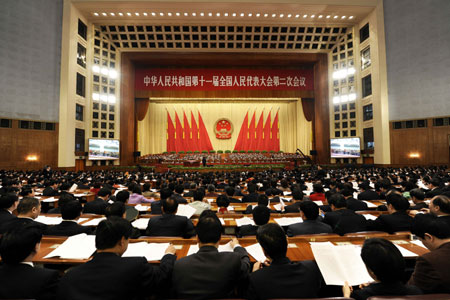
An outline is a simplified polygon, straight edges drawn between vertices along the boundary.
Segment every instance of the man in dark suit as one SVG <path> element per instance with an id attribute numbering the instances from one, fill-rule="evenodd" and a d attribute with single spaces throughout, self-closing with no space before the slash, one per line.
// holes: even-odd
<path id="1" fill-rule="evenodd" d="M 366 230 L 366 219 L 361 215 L 357 214 L 353 211 L 346 208 L 347 203 L 345 197 L 341 194 L 333 194 L 328 201 L 331 206 L 332 211 L 326 213 L 323 222 L 329 225 L 333 228 L 333 232 L 342 235 L 353 232 L 364 231 Z"/>
<path id="2" fill-rule="evenodd" d="M 150 218 L 148 224 L 146 231 L 146 235 L 151 236 L 180 236 L 185 238 L 189 238 L 195 235 L 195 230 L 192 221 L 184 216 L 177 216 L 176 214 L 178 207 L 178 202 L 171 196 L 163 202 L 162 207 L 163 215 Z"/>
<path id="3" fill-rule="evenodd" d="M 144 257 L 121 257 L 128 247 L 128 242 L 131 232 L 131 225 L 127 220 L 114 216 L 103 221 L 98 224 L 95 241 L 97 250 L 92 259 L 88 262 L 72 269 L 62 278 L 58 291 L 58 299 L 139 299 L 150 296 L 156 292 L 159 287 L 163 286 L 168 282 L 176 259 L 174 246 L 170 245 L 167 249 L 158 267 L 150 265 Z"/>
<path id="4" fill-rule="evenodd" d="M 297 188 L 295 188 L 292 192 L 292 197 L 295 202 L 292 204 L 285 206 L 284 211 L 284 213 L 296 213 L 300 212 L 300 204 L 303 199 L 303 194 L 301 190 Z"/>
<path id="5" fill-rule="evenodd" d="M 378 193 L 371 189 L 369 184 L 367 183 L 363 183 L 359 185 L 360 191 L 357 198 L 359 199 L 357 200 L 376 200 L 380 199 Z"/>
<path id="6" fill-rule="evenodd" d="M 353 190 L 347 189 L 349 188 L 344 188 L 340 193 L 346 198 L 347 204 L 347 208 L 354 211 L 359 211 L 366 210 L 368 209 L 368 205 L 364 202 L 353 198 Z"/>
<path id="7" fill-rule="evenodd" d="M 268 207 L 269 205 L 269 197 L 264 194 L 259 194 L 257 200 L 257 206 L 261 206 Z M 245 214 L 251 214 L 254 208 L 253 205 L 248 205 L 244 213 Z M 276 213 L 277 211 L 270 209 L 270 212 Z"/>
<path id="8" fill-rule="evenodd" d="M 235 188 L 229 186 L 225 188 L 225 191 L 227 195 L 230 202 L 231 203 L 241 203 L 242 201 L 236 198 L 233 198 L 233 197 L 235 194 Z"/>
<path id="9" fill-rule="evenodd" d="M 258 205 L 252 211 L 252 213 L 253 219 L 256 225 L 245 225 L 239 228 L 239 236 L 242 237 L 252 235 L 256 235 L 256 233 L 259 227 L 268 223 L 270 219 L 270 209 L 266 207 L 268 206 Z"/>
<path id="10" fill-rule="evenodd" d="M 246 203 L 247 202 L 257 202 L 258 197 L 258 193 L 256 192 L 257 188 L 257 187 L 255 184 L 251 183 L 249 183 L 247 187 L 248 193 L 249 194 L 244 195 L 242 201 L 242 202 Z"/>
<path id="11" fill-rule="evenodd" d="M 172 197 L 176 199 L 176 201 L 180 204 L 186 204 L 187 202 L 187 201 L 182 195 L 182 194 L 184 190 L 183 186 L 179 184 L 175 187 L 175 191 L 172 195 Z"/>
<path id="12" fill-rule="evenodd" d="M 229 298 L 233 296 L 235 290 L 240 284 L 245 283 L 250 269 L 250 261 L 246 250 L 239 245 L 236 238 L 232 238 L 231 245 L 234 248 L 233 252 L 218 252 L 218 246 L 221 238 L 222 226 L 216 215 L 210 211 L 204 211 L 200 217 L 197 226 L 197 231 L 200 250 L 196 253 L 180 259 L 175 263 L 172 279 L 172 289 L 174 296 L 179 298 L 194 299 Z"/>
<path id="13" fill-rule="evenodd" d="M 82 209 L 82 207 L 78 200 L 73 200 L 65 203 L 61 206 L 61 215 L 63 220 L 60 224 L 53 226 L 49 226 L 44 233 L 45 235 L 62 236 L 70 236 L 82 233 L 92 234 L 92 228 L 84 226 L 78 224 L 77 220 L 80 216 Z"/>
<path id="14" fill-rule="evenodd" d="M 59 195 L 58 188 L 59 184 L 57 181 L 51 180 L 53 181 L 49 181 L 46 187 L 43 191 L 43 196 L 57 196 Z"/>
<path id="15" fill-rule="evenodd" d="M 159 215 L 162 214 L 162 203 L 173 194 L 171 190 L 167 188 L 164 188 L 160 190 L 160 199 L 159 201 L 155 201 L 151 203 L 151 214 L 155 214 Z"/>
<path id="16" fill-rule="evenodd" d="M 291 237 L 298 235 L 314 234 L 327 233 L 332 233 L 333 231 L 330 225 L 324 223 L 318 220 L 319 212 L 319 208 L 317 204 L 311 201 L 304 201 L 300 203 L 300 214 L 304 222 L 295 224 L 289 225 L 287 231 L 287 235 Z"/>
<path id="17" fill-rule="evenodd" d="M 58 206 L 48 210 L 48 213 L 51 214 L 60 214 L 61 212 L 61 207 L 66 203 L 72 201 L 77 201 L 74 196 L 68 193 L 64 193 L 60 195 L 58 201 Z"/>
<path id="18" fill-rule="evenodd" d="M 257 236 L 257 240 L 262 247 L 265 255 L 270 261 L 264 263 L 258 262 L 254 264 L 253 271 L 249 277 L 249 285 L 247 295 L 249 299 L 270 299 L 277 298 L 281 299 L 288 298 L 316 298 L 322 282 L 322 277 L 317 264 L 313 261 L 305 261 L 294 263 L 289 260 L 286 256 L 287 248 L 287 240 L 283 230 L 278 224 L 266 224 L 258 229 Z"/>
<path id="19" fill-rule="evenodd" d="M 429 189 L 426 193 L 425 196 L 425 198 L 432 198 L 443 193 L 442 189 L 440 187 L 440 182 L 439 178 L 432 178 L 428 185 Z"/>
<path id="20" fill-rule="evenodd" d="M 9 193 L 4 195 L 0 197 L 0 234 L 5 233 L 6 229 L 5 225 L 17 218 L 13 213 L 14 210 L 16 210 L 18 203 L 19 205 L 19 200 L 17 195 L 13 193 Z"/>
<path id="21" fill-rule="evenodd" d="M 18 216 L 5 223 L 4 227 L 6 231 L 10 230 L 13 228 L 21 226 L 25 224 L 29 224 L 30 226 L 34 226 L 38 227 L 42 231 L 46 230 L 47 225 L 34 221 L 39 215 L 41 211 L 41 205 L 39 200 L 35 198 L 31 197 L 24 197 L 19 203 L 17 207 Z"/>
<path id="22" fill-rule="evenodd" d="M 446 222 L 450 225 L 450 198 L 447 197 L 443 195 L 438 195 L 433 198 L 430 203 L 429 207 L 430 213 L 434 215 L 439 217 L 442 220 Z"/>
<path id="23" fill-rule="evenodd" d="M 103 215 L 105 214 L 105 210 L 107 206 L 107 201 L 110 195 L 111 195 L 111 191 L 110 190 L 105 188 L 101 188 L 98 193 L 98 196 L 94 201 L 88 202 L 84 205 L 83 213 L 87 213 Z"/>
<path id="24" fill-rule="evenodd" d="M 367 224 L 369 230 L 384 231 L 389 233 L 393 233 L 399 231 L 410 231 L 412 219 L 407 213 L 410 205 L 407 199 L 402 196 L 403 195 L 393 192 L 386 196 L 387 207 L 389 214 L 387 215 L 381 215 L 375 220 L 369 220 Z"/>
<path id="25" fill-rule="evenodd" d="M 56 292 L 59 276 L 58 271 L 42 268 L 35 268 L 32 262 L 33 259 L 39 249 L 42 233 L 40 229 L 34 226 L 22 224 L 3 235 L 0 245 L 0 254 L 3 263 L 0 267 L 0 299 L 34 299 L 45 300 L 56 299 Z"/>
<path id="26" fill-rule="evenodd" d="M 410 210 L 417 210 L 428 209 L 428 204 L 424 202 L 425 198 L 425 194 L 421 189 L 417 188 L 410 190 L 409 194 L 410 194 L 411 199 L 414 203 L 414 206 L 412 206 L 411 205 Z"/>
<path id="27" fill-rule="evenodd" d="M 410 279 L 409 284 L 417 286 L 426 293 L 450 293 L 450 225 L 441 218 L 430 214 L 418 215 L 414 218 L 412 225 L 411 232 L 417 236 L 430 251 L 430 252 L 418 257 L 413 274 Z"/>

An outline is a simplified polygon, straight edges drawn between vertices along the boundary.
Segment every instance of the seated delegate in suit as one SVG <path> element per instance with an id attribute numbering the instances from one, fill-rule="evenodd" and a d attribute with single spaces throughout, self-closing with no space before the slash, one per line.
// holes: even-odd
<path id="1" fill-rule="evenodd" d="M 77 201 L 73 195 L 66 193 L 61 195 L 60 195 L 58 199 L 58 207 L 56 207 L 49 209 L 47 213 L 52 214 L 61 214 L 61 207 L 66 203 L 70 201 Z"/>
<path id="2" fill-rule="evenodd" d="M 353 189 L 344 188 L 344 189 L 339 192 L 346 198 L 347 204 L 347 208 L 351 210 L 356 211 L 368 210 L 368 206 L 365 202 L 353 198 Z"/>
<path id="3" fill-rule="evenodd" d="M 172 195 L 172 191 L 171 190 L 167 188 L 164 188 L 160 190 L 160 200 L 151 203 L 151 214 L 162 214 L 162 208 L 161 210 L 162 204 L 163 202 Z"/>
<path id="4" fill-rule="evenodd" d="M 258 198 L 257 206 L 261 206 L 268 207 L 269 205 L 269 200 L 268 196 L 264 194 L 259 194 L 257 200 Z M 244 213 L 245 214 L 251 214 L 253 209 L 254 209 L 254 205 L 248 205 Z M 270 208 L 270 212 L 276 213 L 278 211 L 272 210 Z"/>
<path id="5" fill-rule="evenodd" d="M 258 193 L 256 192 L 257 188 L 256 184 L 252 183 L 249 183 L 247 186 L 248 194 L 246 194 L 243 196 L 242 201 L 243 203 L 250 202 L 257 202 L 258 197 Z"/>
<path id="6" fill-rule="evenodd" d="M 193 214 L 197 215 L 200 215 L 204 210 L 208 210 L 212 208 L 211 207 L 209 203 L 204 198 L 204 193 L 202 189 L 198 189 L 193 191 L 193 197 L 194 201 L 188 204 L 190 206 L 196 209 L 195 213 Z"/>
<path id="7" fill-rule="evenodd" d="M 103 215 L 105 214 L 105 210 L 107 206 L 107 201 L 110 195 L 111 195 L 111 191 L 110 190 L 105 188 L 101 188 L 98 192 L 98 196 L 94 201 L 88 202 L 84 205 L 83 213 L 87 213 Z"/>
<path id="8" fill-rule="evenodd" d="M 425 201 L 424 203 L 425 198 L 425 194 L 421 189 L 417 188 L 409 191 L 410 196 L 412 201 L 413 201 L 414 205 L 410 207 L 410 210 L 417 210 L 428 209 L 428 205 Z"/>
<path id="9" fill-rule="evenodd" d="M 179 184 L 175 186 L 174 192 L 172 196 L 173 197 L 176 199 L 179 204 L 186 204 L 187 202 L 187 201 L 182 195 L 184 191 L 184 189 L 183 185 Z"/>
<path id="10" fill-rule="evenodd" d="M 12 193 L 7 193 L 7 194 L 0 196 L 0 234 L 4 233 L 6 231 L 6 227 L 5 225 L 9 223 L 13 220 L 17 218 L 13 213 L 14 210 L 16 210 L 18 203 L 19 205 L 19 200 L 17 195 Z"/>
<path id="11" fill-rule="evenodd" d="M 58 190 L 59 184 L 57 181 L 51 180 L 53 181 L 49 181 L 46 183 L 46 187 L 43 191 L 42 195 L 45 196 L 58 196 L 59 194 Z"/>
<path id="12" fill-rule="evenodd" d="M 300 212 L 300 204 L 303 199 L 303 193 L 300 188 L 294 188 L 292 191 L 292 197 L 294 201 L 298 201 L 294 203 L 286 206 L 285 205 L 284 212 L 285 213 L 296 213 Z"/>
<path id="13" fill-rule="evenodd" d="M 225 192 L 228 197 L 230 203 L 241 203 L 242 201 L 236 198 L 233 198 L 233 197 L 235 194 L 235 188 L 231 186 L 229 186 L 225 188 Z"/>
<path id="14" fill-rule="evenodd" d="M 360 191 L 357 198 L 359 200 L 376 200 L 380 199 L 378 193 L 371 189 L 370 185 L 367 183 L 363 183 L 359 185 Z"/>
<path id="15" fill-rule="evenodd" d="M 313 184 L 313 193 L 310 194 L 309 199 L 312 201 L 324 201 L 326 200 L 324 192 L 324 190 L 321 184 Z"/>
<path id="16" fill-rule="evenodd" d="M 176 215 L 178 207 L 178 202 L 174 198 L 170 197 L 164 201 L 162 205 L 162 215 L 150 218 L 148 224 L 146 231 L 146 236 L 178 236 L 186 238 L 189 238 L 195 235 L 195 230 L 192 221 L 184 216 L 180 216 Z"/>
<path id="17" fill-rule="evenodd" d="M 125 219 L 126 219 L 131 222 L 137 218 L 139 214 L 139 212 L 135 207 L 130 205 L 126 205 L 130 196 L 129 192 L 125 190 L 120 190 L 116 195 L 116 201 L 114 202 L 120 202 L 124 204 L 125 206 Z M 106 210 L 105 213 L 106 215 Z"/>
<path id="18" fill-rule="evenodd" d="M 412 225 L 411 232 L 417 236 L 430 251 L 430 252 L 418 257 L 416 263 L 414 271 L 410 279 L 409 284 L 415 285 L 422 289 L 425 293 L 450 293 L 450 226 L 446 221 L 439 217 L 434 216 L 430 214 L 418 215 L 414 218 Z"/>
<path id="19" fill-rule="evenodd" d="M 238 244 L 237 239 L 233 238 L 231 244 L 233 248 L 233 252 L 218 252 L 218 246 L 221 238 L 222 226 L 217 216 L 212 211 L 204 211 L 200 217 L 196 228 L 197 232 L 197 237 L 200 249 L 197 253 L 184 257 L 176 261 L 172 277 L 172 291 L 175 297 L 189 299 L 199 299 L 228 298 L 234 296 L 237 287 L 246 281 L 250 268 L 250 261 L 246 250 Z"/>
<path id="20" fill-rule="evenodd" d="M 332 211 L 326 213 L 323 222 L 329 225 L 333 228 L 333 232 L 342 235 L 349 233 L 361 231 L 366 231 L 366 219 L 361 215 L 357 214 L 353 211 L 346 208 L 347 203 L 345 197 L 341 194 L 338 193 L 331 196 L 328 201 L 331 207 Z"/>
<path id="21" fill-rule="evenodd" d="M 92 228 L 78 224 L 77 221 L 81 214 L 82 208 L 81 203 L 77 200 L 73 200 L 65 203 L 61 206 L 61 215 L 63 220 L 59 225 L 50 226 L 46 229 L 44 233 L 45 235 L 62 236 L 69 236 L 76 235 L 81 233 L 92 234 L 93 232 Z"/>
<path id="22" fill-rule="evenodd" d="M 330 225 L 324 223 L 318 220 L 319 214 L 319 208 L 317 204 L 311 201 L 304 201 L 300 203 L 300 215 L 304 221 L 301 223 L 293 224 L 288 226 L 287 231 L 287 235 L 291 237 L 298 235 L 328 233 L 334 232 Z"/>
<path id="23" fill-rule="evenodd" d="M 45 300 L 56 299 L 56 293 L 59 276 L 58 271 L 42 268 L 35 268 L 32 262 L 33 259 L 39 249 L 42 236 L 42 232 L 39 228 L 32 225 L 22 224 L 4 234 L 0 241 L 0 255 L 3 263 L 0 267 L 0 299 L 30 299 Z"/>
<path id="24" fill-rule="evenodd" d="M 369 275 L 376 281 L 361 289 L 352 291 L 352 288 L 347 285 L 343 286 L 343 291 L 344 297 L 350 297 L 356 300 L 365 300 L 372 296 L 392 296 L 415 295 L 422 294 L 421 290 L 415 286 L 406 285 L 402 282 L 405 275 L 405 262 L 403 256 L 393 243 L 385 239 L 377 238 L 373 238 L 365 241 L 361 251 L 361 257 L 366 266 Z"/>
<path id="25" fill-rule="evenodd" d="M 266 206 L 258 205 L 253 209 L 252 213 L 253 219 L 256 225 L 245 225 L 239 228 L 239 236 L 242 237 L 252 235 L 256 235 L 256 233 L 259 227 L 268 223 L 270 219 L 270 210 Z"/>
<path id="26" fill-rule="evenodd" d="M 219 214 L 228 213 L 234 213 L 234 210 L 230 209 L 229 208 L 230 201 L 226 195 L 219 195 L 216 200 L 216 202 L 218 209 L 217 213 Z"/>
<path id="27" fill-rule="evenodd" d="M 412 221 L 412 217 L 408 216 L 407 210 L 410 205 L 407 199 L 400 194 L 393 192 L 386 196 L 387 207 L 389 214 L 380 215 L 376 220 L 370 220 L 367 222 L 368 230 L 384 231 L 389 233 L 393 233 L 399 231 L 410 231 Z"/>
<path id="28" fill-rule="evenodd" d="M 442 220 L 446 222 L 450 225 L 450 198 L 447 197 L 443 195 L 434 196 L 430 203 L 429 207 L 430 213 L 434 215 L 439 217 Z"/>
<path id="29" fill-rule="evenodd" d="M 280 299 L 289 298 L 316 298 L 322 282 L 322 277 L 317 264 L 313 261 L 292 262 L 286 257 L 287 247 L 287 240 L 284 231 L 279 225 L 271 223 L 261 226 L 257 232 L 257 239 L 269 261 L 263 263 L 257 262 L 254 264 L 253 271 L 249 276 L 249 285 L 247 295 L 248 299 L 272 299 L 276 298 Z"/>
<path id="30" fill-rule="evenodd" d="M 95 242 L 97 250 L 92 259 L 84 264 L 69 270 L 61 280 L 58 291 L 57 299 L 139 299 L 150 296 L 156 292 L 158 287 L 165 285 L 170 279 L 176 257 L 174 248 L 171 244 L 165 252 L 159 266 L 151 266 L 144 257 L 121 257 L 128 247 L 128 242 L 132 229 L 130 223 L 125 219 L 113 216 L 101 222 L 97 228 Z"/>
<path id="31" fill-rule="evenodd" d="M 442 189 L 440 187 L 441 183 L 439 178 L 435 177 L 436 178 L 432 178 L 430 182 L 428 184 L 429 189 L 426 193 L 425 198 L 432 198 L 443 193 Z"/>
<path id="32" fill-rule="evenodd" d="M 35 198 L 29 197 L 24 197 L 19 203 L 17 207 L 17 211 L 18 213 L 17 218 L 12 219 L 5 223 L 4 227 L 7 231 L 15 227 L 19 226 L 23 224 L 29 224 L 40 228 L 40 230 L 45 231 L 48 226 L 44 224 L 39 222 L 34 221 L 39 215 L 41 211 L 41 204 L 39 200 Z"/>
<path id="33" fill-rule="evenodd" d="M 109 204 L 105 210 L 105 216 L 108 218 L 114 216 L 115 216 L 129 220 L 127 218 L 127 212 L 126 207 L 124 203 L 120 201 L 116 201 L 115 203 Z M 133 239 L 138 238 L 142 235 L 139 229 L 132 226 L 132 232 L 130 236 Z"/>

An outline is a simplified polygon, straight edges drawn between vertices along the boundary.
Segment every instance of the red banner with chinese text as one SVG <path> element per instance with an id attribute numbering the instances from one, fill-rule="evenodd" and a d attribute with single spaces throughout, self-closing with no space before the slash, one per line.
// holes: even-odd
<path id="1" fill-rule="evenodd" d="M 314 90 L 313 73 L 312 69 L 285 70 L 237 69 L 137 69 L 135 75 L 135 90 L 240 90 Z"/>

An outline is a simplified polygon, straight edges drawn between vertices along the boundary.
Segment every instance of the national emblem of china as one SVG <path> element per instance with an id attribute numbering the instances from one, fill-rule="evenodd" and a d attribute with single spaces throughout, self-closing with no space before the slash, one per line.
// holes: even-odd
<path id="1" fill-rule="evenodd" d="M 217 120 L 214 127 L 214 131 L 217 139 L 230 139 L 233 131 L 233 126 L 230 120 L 224 118 L 220 118 L 222 119 Z"/>

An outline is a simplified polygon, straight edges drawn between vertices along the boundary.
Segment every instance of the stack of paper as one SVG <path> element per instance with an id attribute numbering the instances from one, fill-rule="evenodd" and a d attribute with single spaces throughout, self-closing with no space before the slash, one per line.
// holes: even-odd
<path id="1" fill-rule="evenodd" d="M 134 257 L 141 256 L 145 257 L 149 261 L 156 261 L 161 260 L 165 253 L 165 252 L 169 245 L 169 243 L 155 243 L 140 242 L 136 243 L 129 243 L 126 252 L 121 256 L 126 257 Z"/>
<path id="2" fill-rule="evenodd" d="M 90 218 L 79 218 L 77 221 L 78 225 L 79 224 L 83 222 L 88 220 Z"/>
<path id="3" fill-rule="evenodd" d="M 285 191 L 283 191 L 283 195 L 286 196 L 291 194 L 291 192 Z"/>
<path id="4" fill-rule="evenodd" d="M 362 201 L 365 202 L 367 204 L 368 208 L 375 208 L 378 206 L 368 201 Z"/>
<path id="5" fill-rule="evenodd" d="M 263 262 L 267 260 L 266 256 L 265 256 L 262 248 L 259 243 L 257 243 L 246 247 L 245 248 L 247 251 L 256 261 Z"/>
<path id="6" fill-rule="evenodd" d="M 224 245 L 219 245 L 218 250 L 220 252 L 233 252 L 233 248 L 231 246 L 231 242 L 228 243 Z M 190 245 L 187 255 L 188 256 L 192 254 L 194 254 L 198 252 L 199 251 L 199 247 L 198 244 L 194 244 L 196 245 Z"/>
<path id="7" fill-rule="evenodd" d="M 300 217 L 284 217 L 282 218 L 274 218 L 275 222 L 281 226 L 288 226 L 294 224 L 303 222 L 302 218 Z"/>
<path id="8" fill-rule="evenodd" d="M 322 201 L 317 201 L 319 200 L 315 201 L 312 201 L 315 203 L 319 206 L 323 206 L 324 205 Z"/>
<path id="9" fill-rule="evenodd" d="M 84 233 L 69 237 L 66 241 L 45 257 L 43 258 L 59 257 L 62 259 L 87 259 L 94 253 L 96 249 L 95 244 L 95 235 L 86 235 Z"/>
<path id="10" fill-rule="evenodd" d="M 179 206 L 178 204 L 178 209 L 176 215 L 180 216 L 184 216 L 188 218 L 188 219 L 192 217 L 196 211 L 196 209 L 186 204 L 180 204 Z"/>
<path id="11" fill-rule="evenodd" d="M 81 225 L 86 226 L 98 226 L 98 225 L 101 221 L 106 220 L 106 217 L 103 217 L 99 218 L 95 218 Z"/>
<path id="12" fill-rule="evenodd" d="M 73 184 L 69 190 L 69 193 L 74 193 L 76 190 L 78 186 L 77 184 Z"/>
<path id="13" fill-rule="evenodd" d="M 76 193 L 78 194 L 73 194 L 75 198 L 76 197 L 82 197 L 86 195 L 83 193 Z"/>
<path id="14" fill-rule="evenodd" d="M 236 219 L 235 220 L 235 221 L 237 225 L 237 227 L 241 227 L 245 225 L 255 225 L 254 221 L 248 217 L 242 217 L 244 218 Z"/>
<path id="15" fill-rule="evenodd" d="M 48 225 L 56 225 L 61 223 L 62 222 L 62 218 L 60 217 L 52 217 L 42 216 L 38 216 L 35 220 L 35 221 Z"/>
<path id="16" fill-rule="evenodd" d="M 374 281 L 373 280 L 368 273 L 366 268 L 360 256 L 361 248 L 353 245 L 334 246 L 331 242 L 326 242 L 322 243 L 310 243 L 313 254 L 327 285 L 338 285 L 343 286 L 346 280 L 350 286 L 354 286 Z"/>
<path id="17" fill-rule="evenodd" d="M 376 216 L 369 214 L 362 214 L 366 219 L 367 220 L 376 220 L 377 218 Z"/>
<path id="18" fill-rule="evenodd" d="M 415 257 L 419 256 L 417 254 L 410 251 L 396 244 L 394 244 L 400 251 L 404 258 L 405 257 Z"/>
<path id="19" fill-rule="evenodd" d="M 149 219 L 147 218 L 141 218 L 132 222 L 132 226 L 141 230 L 145 230 L 147 228 L 149 221 Z"/>
<path id="20" fill-rule="evenodd" d="M 53 197 L 49 197 L 49 198 L 42 200 L 42 202 L 46 202 L 50 203 L 51 202 L 55 202 L 59 200 Z"/>
<path id="21" fill-rule="evenodd" d="M 150 208 L 150 206 L 146 206 L 139 204 L 138 203 L 135 207 L 136 210 L 141 211 L 148 211 Z"/>

